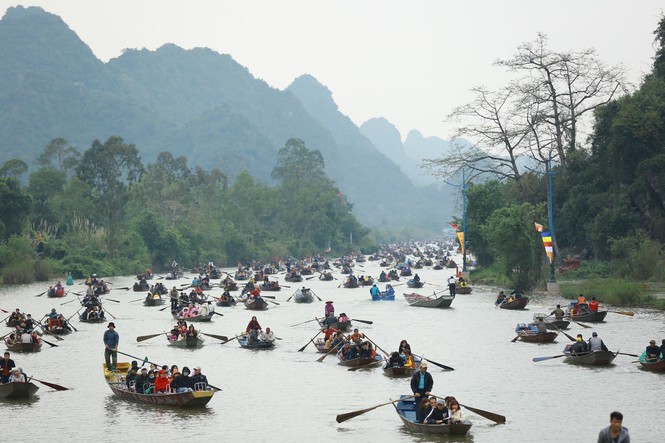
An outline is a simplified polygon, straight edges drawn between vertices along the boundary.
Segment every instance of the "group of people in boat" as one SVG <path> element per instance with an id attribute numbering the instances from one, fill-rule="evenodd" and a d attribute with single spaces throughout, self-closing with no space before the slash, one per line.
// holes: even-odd
<path id="1" fill-rule="evenodd" d="M 599 338 L 597 332 L 593 331 L 591 339 L 590 337 L 587 343 L 584 340 L 582 334 L 577 334 L 575 343 L 566 346 L 564 350 L 564 354 L 578 355 L 582 355 L 590 352 L 603 351 L 607 351 L 608 349 L 603 340 Z"/>
<path id="2" fill-rule="evenodd" d="M 519 287 L 513 290 L 507 297 L 503 290 L 500 291 L 495 302 L 496 307 L 505 303 L 510 303 L 514 301 L 523 297 L 524 293 Z M 451 295 L 455 295 L 452 292 Z M 453 278 L 455 277 L 450 277 Z"/>
<path id="3" fill-rule="evenodd" d="M 199 304 L 190 303 L 187 305 L 182 305 L 177 308 L 173 313 L 179 318 L 184 318 L 205 317 L 210 315 L 212 309 L 210 306 L 210 301 L 205 303 Z"/>
<path id="4" fill-rule="evenodd" d="M 207 377 L 203 375 L 199 366 L 193 367 L 193 372 L 185 365 L 181 372 L 176 364 L 169 367 L 164 364 L 161 368 L 154 364 L 150 364 L 150 368 L 143 367 L 139 368 L 137 361 L 132 361 L 131 366 L 125 378 L 126 388 L 130 391 L 142 394 L 157 394 L 180 393 L 204 390 L 208 390 L 208 382 Z"/>
<path id="5" fill-rule="evenodd" d="M 72 330 L 67 320 L 63 314 L 57 312 L 55 308 L 52 308 L 50 312 L 46 315 L 47 321 L 46 325 L 44 327 L 51 332 L 58 330 L 65 330 L 71 332 Z"/>
<path id="6" fill-rule="evenodd" d="M 103 279 L 99 279 L 96 274 L 90 274 L 87 278 L 85 283 L 90 291 L 95 294 L 100 295 L 106 294 L 110 292 L 110 289 L 106 282 L 105 283 Z M 87 290 L 86 294 L 89 292 Z"/>
<path id="7" fill-rule="evenodd" d="M 268 327 L 264 331 L 258 321 L 256 316 L 253 315 L 246 328 L 247 339 L 247 343 L 250 345 L 262 342 L 275 342 L 275 335 L 273 331 Z"/>
<path id="8" fill-rule="evenodd" d="M 649 344 L 646 348 L 645 353 L 645 357 L 647 362 L 655 362 L 661 360 L 665 360 L 665 339 L 662 340 L 661 346 L 656 346 L 656 341 L 652 339 Z"/>
<path id="9" fill-rule="evenodd" d="M 11 359 L 10 352 L 6 351 L 3 357 L 0 361 L 0 383 L 4 384 L 8 383 L 21 382 L 25 383 L 29 381 L 29 379 L 23 371 L 21 367 L 17 367 L 14 361 Z"/>
<path id="10" fill-rule="evenodd" d="M 167 339 L 171 342 L 182 340 L 186 340 L 188 342 L 197 342 L 199 332 L 195 328 L 193 324 L 188 326 L 184 318 L 179 318 L 176 324 L 167 336 Z"/>
<path id="11" fill-rule="evenodd" d="M 599 304 L 596 300 L 596 297 L 592 296 L 591 301 L 587 302 L 586 298 L 583 294 L 579 294 L 577 299 L 577 303 L 573 305 L 570 314 L 574 316 L 582 315 L 586 315 L 590 313 L 598 312 L 599 308 Z"/>
<path id="12" fill-rule="evenodd" d="M 386 364 L 386 368 L 394 367 L 398 367 L 415 368 L 417 364 L 412 354 L 410 345 L 404 338 L 400 343 L 398 351 L 393 351 L 388 359 Z"/>
<path id="13" fill-rule="evenodd" d="M 60 296 L 58 297 L 64 296 L 65 292 L 64 286 L 62 285 L 60 281 L 56 281 L 58 282 L 53 286 L 49 286 L 47 293 L 48 296 L 53 297 Z"/>
<path id="14" fill-rule="evenodd" d="M 421 405 L 420 405 L 422 421 L 419 423 L 430 424 L 443 424 L 460 423 L 464 422 L 465 417 L 461 410 L 459 403 L 454 397 L 450 396 L 440 399 L 434 396 L 430 396 L 429 398 L 423 400 Z"/>

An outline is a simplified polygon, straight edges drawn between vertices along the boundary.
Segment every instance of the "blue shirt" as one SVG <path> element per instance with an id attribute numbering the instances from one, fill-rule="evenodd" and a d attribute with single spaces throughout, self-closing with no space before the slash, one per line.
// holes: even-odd
<path id="1" fill-rule="evenodd" d="M 424 389 L 425 387 L 425 374 L 421 372 L 420 373 L 420 379 L 418 387 L 420 389 Z"/>
<path id="2" fill-rule="evenodd" d="M 114 349 L 118 346 L 119 340 L 119 335 L 114 329 L 113 331 L 109 329 L 104 333 L 103 340 L 104 344 L 110 349 Z"/>

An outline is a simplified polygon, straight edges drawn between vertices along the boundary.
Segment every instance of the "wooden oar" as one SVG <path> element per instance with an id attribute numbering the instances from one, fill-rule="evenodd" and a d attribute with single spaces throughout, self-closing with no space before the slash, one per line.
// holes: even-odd
<path id="1" fill-rule="evenodd" d="M 341 346 L 344 342 L 345 341 L 340 341 L 337 345 L 333 347 L 321 357 L 316 360 L 319 362 L 321 362 L 329 355 L 335 350 Z"/>
<path id="2" fill-rule="evenodd" d="M 212 311 L 212 313 L 216 315 L 223 316 L 223 314 L 221 313 L 215 312 L 217 311 Z"/>
<path id="3" fill-rule="evenodd" d="M 532 361 L 537 362 L 543 361 L 551 359 L 554 359 L 566 356 L 569 354 L 560 354 L 562 355 L 550 356 L 542 357 L 538 357 L 532 358 Z"/>
<path id="4" fill-rule="evenodd" d="M 353 318 L 353 319 L 350 320 L 354 321 L 359 322 L 367 324 L 373 324 L 373 321 L 370 321 L 358 319 Z"/>
<path id="5" fill-rule="evenodd" d="M 290 288 L 292 287 L 289 285 L 280 285 L 281 287 Z"/>
<path id="6" fill-rule="evenodd" d="M 228 340 L 222 342 L 221 344 L 223 345 L 229 342 L 239 338 L 236 334 L 234 337 Z"/>
<path id="7" fill-rule="evenodd" d="M 265 295 L 261 294 L 261 296 L 262 298 L 273 299 L 273 300 L 277 298 L 274 296 Z"/>
<path id="8" fill-rule="evenodd" d="M 76 299 L 74 299 L 67 302 L 61 303 L 60 306 L 62 306 L 72 302 L 78 300 L 78 298 Z"/>
<path id="9" fill-rule="evenodd" d="M 289 302 L 291 298 L 293 298 L 297 292 L 297 291 L 293 293 L 286 301 L 287 302 Z"/>
<path id="10" fill-rule="evenodd" d="M 118 288 L 114 288 L 114 289 L 119 290 L 125 290 L 127 291 L 131 288 L 127 287 L 122 287 Z"/>
<path id="11" fill-rule="evenodd" d="M 612 313 L 621 314 L 619 315 L 633 316 L 635 315 L 634 312 L 630 311 L 616 311 L 608 310 L 608 312 Z"/>
<path id="12" fill-rule="evenodd" d="M 336 416 L 337 423 L 341 423 L 371 411 L 380 407 L 398 402 L 407 398 L 411 398 L 414 396 L 408 396 L 400 399 L 391 401 L 384 403 L 368 408 L 360 410 L 347 413 L 340 414 Z"/>
<path id="13" fill-rule="evenodd" d="M 158 333 L 154 334 L 146 335 L 142 336 L 138 336 L 136 339 L 137 342 L 141 342 L 158 336 L 162 335 L 162 333 Z"/>
<path id="14" fill-rule="evenodd" d="M 276 305 L 280 305 L 280 303 L 273 301 L 269 299 L 266 300 L 266 301 Z"/>
<path id="15" fill-rule="evenodd" d="M 33 377 L 31 377 L 31 379 L 43 384 L 56 390 L 60 391 L 69 390 L 69 388 L 56 384 L 40 380 L 37 379 Z"/>
<path id="16" fill-rule="evenodd" d="M 129 303 L 131 303 L 139 301 L 145 300 L 145 298 L 141 298 L 137 299 L 129 301 Z"/>
<path id="17" fill-rule="evenodd" d="M 464 407 L 469 410 L 473 412 L 498 424 L 505 424 L 506 420 L 505 416 L 491 412 L 469 406 L 468 405 L 460 404 L 460 406 Z"/>
<path id="18" fill-rule="evenodd" d="M 41 340 L 42 341 L 48 344 L 52 347 L 58 347 L 58 345 L 54 343 L 52 343 L 46 340 L 42 337 Z"/>
<path id="19" fill-rule="evenodd" d="M 303 352 L 306 347 L 311 343 L 312 343 L 317 336 L 323 332 L 321 329 L 315 336 L 311 339 L 302 347 L 297 351 L 299 352 Z"/>
<path id="20" fill-rule="evenodd" d="M 120 301 L 118 300 L 113 299 L 105 298 L 105 300 L 113 302 L 120 303 Z"/>
<path id="21" fill-rule="evenodd" d="M 618 354 L 623 355 L 639 358 L 641 356 L 635 355 L 637 354 L 626 353 L 618 352 Z"/>
<path id="22" fill-rule="evenodd" d="M 44 332 L 53 336 L 58 340 L 62 341 L 64 339 L 45 328 L 44 327 L 41 323 L 38 322 L 37 324 Z"/>
<path id="23" fill-rule="evenodd" d="M 47 292 L 49 291 L 45 291 L 43 292 L 34 296 L 39 297 L 43 296 L 46 292 Z"/>
<path id="24" fill-rule="evenodd" d="M 0 312 L 1 311 L 4 313 L 10 313 L 10 311 L 8 311 L 2 308 L 0 308 Z"/>
<path id="25" fill-rule="evenodd" d="M 584 328 L 591 328 L 593 327 L 576 321 L 571 318 L 573 317 L 566 317 L 568 318 L 574 323 L 575 323 L 580 326 Z"/>
<path id="26" fill-rule="evenodd" d="M 318 319 L 316 316 L 315 318 L 304 322 L 292 325 L 289 326 L 292 327 L 300 325 L 314 321 L 318 321 Z"/>
<path id="27" fill-rule="evenodd" d="M 66 319 L 67 323 L 70 323 L 71 318 L 78 314 L 81 309 L 83 309 L 83 307 L 79 308 L 73 315 Z"/>
<path id="28" fill-rule="evenodd" d="M 516 337 L 511 340 L 512 343 L 513 341 L 513 343 L 517 341 L 520 337 L 520 335 L 517 335 Z"/>
<path id="29" fill-rule="evenodd" d="M 382 360 L 375 360 L 367 364 L 359 366 L 348 368 L 347 371 L 356 371 L 356 370 L 368 368 L 373 367 L 380 363 L 382 363 Z"/>
<path id="30" fill-rule="evenodd" d="M 429 362 L 445 370 L 451 371 L 455 370 L 455 369 L 449 366 L 430 360 L 432 359 L 425 358 L 422 356 L 417 355 L 415 354 L 411 354 L 414 355 L 416 357 L 420 357 L 420 358 Z"/>
<path id="31" fill-rule="evenodd" d="M 549 324 L 553 327 L 559 332 L 563 334 L 571 341 L 575 342 L 576 340 L 575 338 L 565 332 L 554 325 L 553 324 Z"/>
<path id="32" fill-rule="evenodd" d="M 317 294 L 310 290 L 315 297 L 320 301 L 323 301 Z"/>
<path id="33" fill-rule="evenodd" d="M 310 280 L 316 277 L 317 276 L 309 276 L 311 277 L 306 277 L 306 280 Z"/>
<path id="34" fill-rule="evenodd" d="M 113 319 L 117 319 L 114 315 L 109 312 L 109 311 L 102 307 L 102 310 L 110 315 Z"/>
<path id="35" fill-rule="evenodd" d="M 211 337 L 222 341 L 225 342 L 229 341 L 228 337 L 220 335 L 211 334 L 200 332 L 203 335 Z"/>

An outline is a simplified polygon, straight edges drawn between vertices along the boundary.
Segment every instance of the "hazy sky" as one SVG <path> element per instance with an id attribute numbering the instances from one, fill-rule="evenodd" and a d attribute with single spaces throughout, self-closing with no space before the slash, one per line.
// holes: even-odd
<path id="1" fill-rule="evenodd" d="M 170 42 L 185 48 L 207 47 L 230 56 L 273 87 L 283 89 L 301 74 L 310 73 L 330 89 L 341 111 L 359 125 L 373 117 L 383 116 L 395 124 L 404 137 L 409 130 L 418 129 L 426 136 L 450 136 L 451 128 L 442 122 L 451 109 L 470 100 L 468 88 L 479 85 L 496 88 L 506 83 L 506 73 L 491 65 L 496 59 L 510 57 L 520 43 L 535 39 L 538 32 L 547 33 L 552 50 L 573 50 L 594 47 L 608 64 L 624 64 L 635 85 L 650 68 L 654 51 L 653 34 L 665 6 L 662 1 L 649 0 L 630 2 L 623 0 L 582 1 L 560 0 L 556 2 L 495 0 L 474 1 L 312 0 L 111 0 L 50 0 L 17 2 L 1 0 L 0 12 L 13 5 L 38 6 L 61 17 L 102 61 L 119 56 L 124 48 L 156 48 Z"/>

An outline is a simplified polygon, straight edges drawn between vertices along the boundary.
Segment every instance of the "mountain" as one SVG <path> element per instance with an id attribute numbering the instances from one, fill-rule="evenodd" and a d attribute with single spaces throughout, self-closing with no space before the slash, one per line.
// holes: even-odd
<path id="1" fill-rule="evenodd" d="M 202 48 L 186 50 L 170 43 L 155 50 L 125 50 L 122 55 L 105 63 L 97 59 L 87 45 L 58 17 L 39 8 L 16 6 L 8 9 L 0 24 L 0 129 L 0 163 L 16 157 L 31 164 L 51 139 L 62 136 L 81 151 L 86 150 L 94 139 L 104 140 L 112 135 L 120 135 L 126 142 L 136 144 L 145 163 L 151 161 L 162 151 L 169 151 L 175 156 L 186 156 L 191 164 L 205 168 L 218 167 L 232 178 L 244 169 L 263 182 L 272 183 L 270 174 L 276 162 L 278 150 L 291 138 L 301 138 L 310 149 L 320 149 L 326 163 L 326 171 L 354 205 L 354 212 L 362 223 L 394 229 L 405 225 L 439 231 L 442 218 L 449 209 L 431 203 L 441 199 L 437 193 L 416 188 L 390 157 L 379 151 L 337 107 L 329 90 L 309 75 L 300 76 L 283 92 L 258 79 L 229 55 Z"/>

